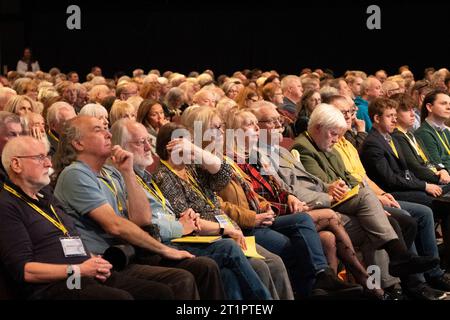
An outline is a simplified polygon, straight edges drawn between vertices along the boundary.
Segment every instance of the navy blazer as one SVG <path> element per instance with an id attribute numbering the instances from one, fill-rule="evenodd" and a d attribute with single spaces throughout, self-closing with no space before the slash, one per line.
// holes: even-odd
<path id="1" fill-rule="evenodd" d="M 409 170 L 399 144 L 393 138 L 393 141 L 399 155 L 398 159 L 391 147 L 382 135 L 373 127 L 362 145 L 360 152 L 360 157 L 368 176 L 383 189 L 388 192 L 417 190 L 424 191 L 426 186 L 426 182 L 419 179 Z"/>

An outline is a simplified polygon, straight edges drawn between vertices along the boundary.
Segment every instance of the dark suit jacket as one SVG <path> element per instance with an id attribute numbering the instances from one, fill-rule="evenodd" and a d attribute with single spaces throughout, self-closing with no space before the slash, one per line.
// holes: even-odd
<path id="1" fill-rule="evenodd" d="M 390 146 L 382 135 L 374 128 L 372 128 L 362 146 L 360 153 L 360 157 L 368 176 L 383 189 L 388 192 L 416 190 L 424 191 L 426 183 L 418 178 L 409 170 L 400 146 L 396 140 L 393 140 L 400 158 L 396 157 Z M 409 179 L 406 178 L 407 169 L 411 175 Z"/>
<path id="2" fill-rule="evenodd" d="M 439 184 L 439 177 L 430 169 L 426 165 L 423 159 L 419 156 L 414 148 L 402 132 L 396 129 L 392 135 L 394 139 L 399 145 L 402 153 L 406 162 L 408 169 L 418 178 L 427 182 L 435 184 Z M 420 146 L 425 153 L 426 151 L 421 144 L 420 139 L 416 139 Z M 430 158 L 427 156 L 428 160 Z"/>

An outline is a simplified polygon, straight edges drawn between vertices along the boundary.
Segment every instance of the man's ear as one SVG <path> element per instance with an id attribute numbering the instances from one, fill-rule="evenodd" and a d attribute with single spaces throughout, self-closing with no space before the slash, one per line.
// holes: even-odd
<path id="1" fill-rule="evenodd" d="M 432 104 L 431 103 L 427 103 L 425 107 L 427 108 L 429 114 L 430 113 L 432 112 Z"/>
<path id="2" fill-rule="evenodd" d="M 315 135 L 316 133 L 320 133 L 320 132 L 322 128 L 323 127 L 319 124 L 312 126 L 311 129 L 311 133 Z"/>
<path id="3" fill-rule="evenodd" d="M 380 122 L 380 116 L 376 114 L 374 116 L 373 122 L 379 124 Z"/>
<path id="4" fill-rule="evenodd" d="M 71 143 L 72 147 L 77 151 L 82 151 L 84 148 L 84 144 L 79 140 L 73 140 Z"/>
<path id="5" fill-rule="evenodd" d="M 10 164 L 10 170 L 16 174 L 18 174 L 23 171 L 22 166 L 18 158 L 12 158 Z"/>

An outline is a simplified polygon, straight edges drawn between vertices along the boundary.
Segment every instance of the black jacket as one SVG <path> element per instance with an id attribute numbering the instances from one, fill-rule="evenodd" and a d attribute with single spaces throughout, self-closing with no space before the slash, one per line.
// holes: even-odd
<path id="1" fill-rule="evenodd" d="M 396 157 L 390 146 L 383 136 L 374 128 L 372 128 L 364 142 L 361 148 L 360 155 L 361 160 L 366 170 L 368 176 L 383 189 L 388 192 L 417 190 L 421 191 L 425 191 L 426 182 L 418 178 L 409 170 L 399 144 L 394 139 L 393 141 L 399 155 L 399 158 Z"/>
<path id="2" fill-rule="evenodd" d="M 424 161 L 417 153 L 414 148 L 410 143 L 403 133 L 396 129 L 392 135 L 392 136 L 399 146 L 403 155 L 408 168 L 416 177 L 429 183 L 439 184 L 439 177 L 430 169 L 426 165 Z M 417 138 L 417 141 L 420 146 L 420 142 Z M 426 150 L 421 146 L 422 150 Z"/>

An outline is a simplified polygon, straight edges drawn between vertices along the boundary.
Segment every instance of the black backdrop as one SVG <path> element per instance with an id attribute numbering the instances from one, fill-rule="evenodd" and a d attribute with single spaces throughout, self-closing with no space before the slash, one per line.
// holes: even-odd
<path id="1" fill-rule="evenodd" d="M 100 65 L 107 77 L 120 70 L 130 73 L 135 68 L 169 70 L 174 70 L 186 73 L 193 70 L 202 71 L 207 68 L 213 69 L 217 74 L 226 73 L 245 68 L 275 69 L 282 73 L 297 73 L 304 67 L 333 69 L 338 75 L 348 69 L 361 69 L 370 72 L 383 68 L 392 74 L 400 65 L 408 64 L 418 76 L 422 76 L 424 67 L 447 67 L 450 47 L 447 35 L 450 29 L 450 3 L 431 1 L 341 1 L 337 2 L 314 0 L 303 1 L 294 0 L 248 1 L 153 0 L 145 1 L 128 0 L 116 1 L 46 1 L 30 0 L 14 1 L 0 0 L 0 40 L 1 64 L 13 69 L 25 46 L 31 46 L 44 71 L 56 65 L 64 72 L 76 70 L 82 75 L 88 73 L 92 65 Z M 368 30 L 366 26 L 366 7 L 371 4 L 378 4 L 381 8 L 381 30 Z M 67 30 L 66 25 L 66 9 L 72 3 L 81 7 L 81 30 Z"/>

